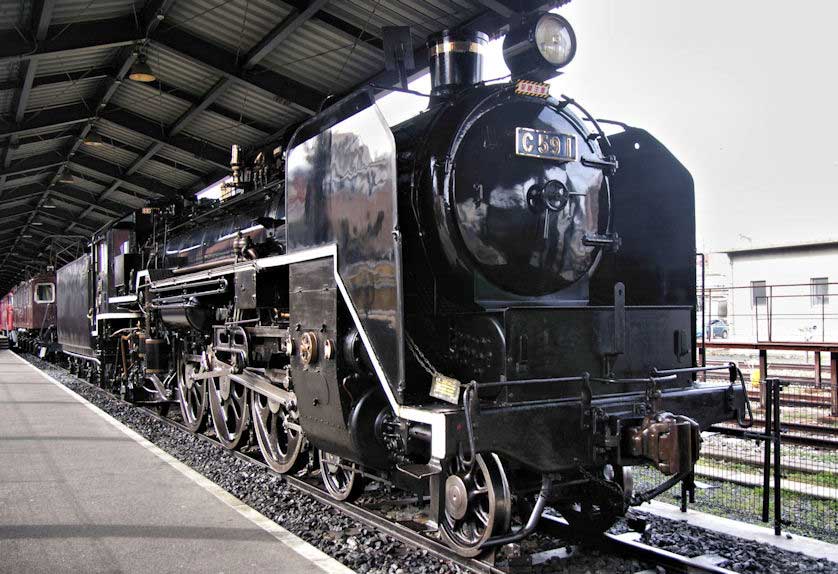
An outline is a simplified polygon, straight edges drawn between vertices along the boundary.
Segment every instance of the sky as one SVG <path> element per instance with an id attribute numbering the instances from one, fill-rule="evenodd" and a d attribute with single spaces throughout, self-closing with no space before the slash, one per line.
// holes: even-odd
<path id="1" fill-rule="evenodd" d="M 558 10 L 575 28 L 578 44 L 577 56 L 564 70 L 564 74 L 551 81 L 553 95 L 566 94 L 582 103 L 595 117 L 614 119 L 646 129 L 667 146 L 691 172 L 695 181 L 699 250 L 712 251 L 737 246 L 798 242 L 838 237 L 834 220 L 838 210 L 838 151 L 833 141 L 838 130 L 838 82 L 833 59 L 838 53 L 838 3 L 821 0 L 802 0 L 792 5 L 786 2 L 747 0 L 575 0 Z M 378 101 L 387 118 L 394 120 L 426 106 L 422 98 L 400 94 Z M 499 43 L 494 42 L 487 56 L 484 79 L 506 74 Z M 430 88 L 426 77 L 410 86 L 426 93 Z"/>

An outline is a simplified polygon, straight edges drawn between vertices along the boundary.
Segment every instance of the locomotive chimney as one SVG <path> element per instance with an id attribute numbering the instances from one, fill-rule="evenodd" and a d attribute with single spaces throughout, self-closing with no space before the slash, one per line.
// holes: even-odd
<path id="1" fill-rule="evenodd" d="M 430 36 L 427 43 L 429 52 L 429 64 L 432 87 L 432 95 L 435 99 L 448 97 L 465 87 L 469 87 L 481 81 L 484 52 L 488 41 L 488 36 L 481 32 L 464 30 L 460 31 L 445 30 Z"/>

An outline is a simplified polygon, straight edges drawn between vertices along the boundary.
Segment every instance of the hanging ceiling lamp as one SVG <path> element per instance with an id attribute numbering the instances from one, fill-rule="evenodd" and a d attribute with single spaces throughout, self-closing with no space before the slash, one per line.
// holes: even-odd
<path id="1" fill-rule="evenodd" d="M 104 141 L 98 133 L 90 131 L 84 139 L 83 142 L 86 145 L 97 147 L 105 145 Z"/>
<path id="2" fill-rule="evenodd" d="M 157 79 L 147 61 L 145 54 L 138 54 L 135 62 L 131 68 L 128 76 L 130 80 L 147 83 L 155 81 Z"/>

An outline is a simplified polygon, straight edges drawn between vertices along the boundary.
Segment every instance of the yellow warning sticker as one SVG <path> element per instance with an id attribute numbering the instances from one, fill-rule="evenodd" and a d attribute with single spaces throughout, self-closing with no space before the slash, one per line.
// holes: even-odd
<path id="1" fill-rule="evenodd" d="M 459 400 L 461 385 L 459 380 L 439 374 L 434 374 L 429 396 L 454 404 L 458 404 Z"/>

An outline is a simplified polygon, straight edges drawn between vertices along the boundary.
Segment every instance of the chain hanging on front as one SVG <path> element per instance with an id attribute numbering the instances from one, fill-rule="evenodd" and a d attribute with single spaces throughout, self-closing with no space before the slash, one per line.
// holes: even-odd
<path id="1" fill-rule="evenodd" d="M 420 367 L 432 376 L 432 382 L 429 394 L 433 397 L 457 405 L 459 401 L 462 384 L 459 380 L 442 374 L 425 355 L 407 332 L 405 338 L 407 345 Z M 472 418 L 476 407 L 477 391 L 475 382 L 467 384 L 463 396 L 467 432 L 468 436 L 469 452 L 467 456 L 461 450 L 460 457 L 465 467 L 469 469 L 473 466 L 476 450 Z"/>
<path id="2" fill-rule="evenodd" d="M 407 345 L 420 367 L 431 375 L 432 381 L 429 393 L 432 397 L 454 404 L 459 404 L 461 387 L 461 383 L 458 379 L 444 375 L 436 368 L 413 340 L 409 334 L 405 333 L 405 338 Z"/>

